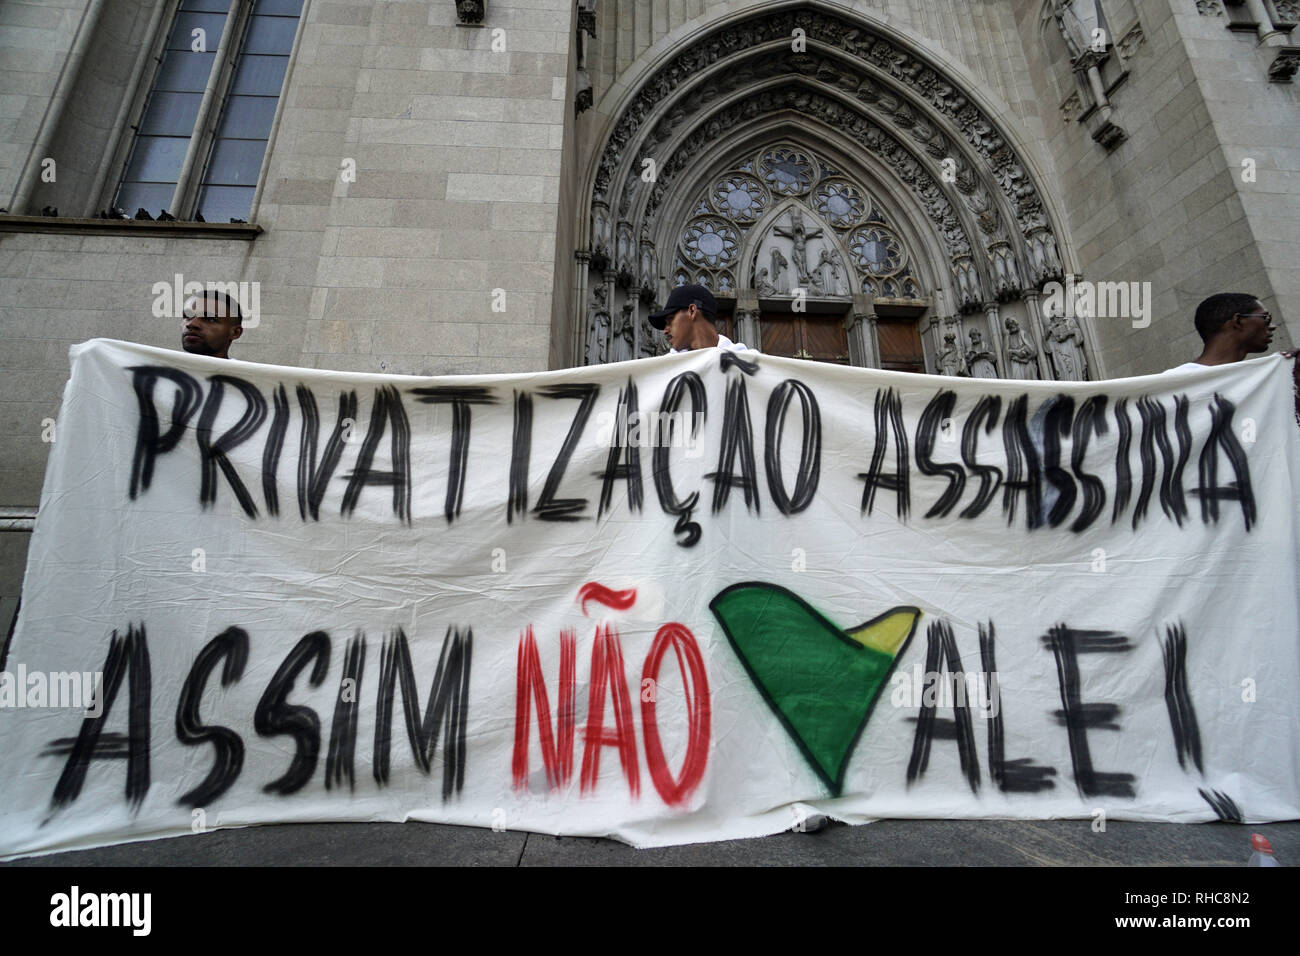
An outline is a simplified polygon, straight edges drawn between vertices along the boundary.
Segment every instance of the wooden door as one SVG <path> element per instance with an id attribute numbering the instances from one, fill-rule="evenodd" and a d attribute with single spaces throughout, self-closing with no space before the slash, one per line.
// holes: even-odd
<path id="1" fill-rule="evenodd" d="M 923 348 L 917 322 L 910 319 L 892 319 L 883 317 L 877 319 L 876 327 L 880 358 L 880 365 L 882 369 L 922 373 L 926 372 Z"/>
<path id="2" fill-rule="evenodd" d="M 847 335 L 841 317 L 821 315 L 811 316 L 795 313 L 766 313 L 761 318 L 761 351 L 767 354 L 849 365 L 849 352 Z"/>

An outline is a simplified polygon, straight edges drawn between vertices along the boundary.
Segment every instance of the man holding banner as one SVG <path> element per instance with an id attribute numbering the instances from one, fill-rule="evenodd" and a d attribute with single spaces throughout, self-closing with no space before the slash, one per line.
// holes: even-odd
<path id="1" fill-rule="evenodd" d="M 242 315 L 238 301 L 234 297 L 222 292 L 209 289 L 188 299 L 183 310 L 182 347 L 188 353 L 229 359 L 229 346 L 242 335 Z"/>
<path id="2" fill-rule="evenodd" d="M 741 343 L 736 343 L 718 332 L 715 323 L 717 307 L 715 298 L 709 290 L 701 285 L 687 284 L 673 289 L 663 310 L 651 314 L 648 319 L 653 327 L 665 332 L 672 354 L 697 349 L 717 347 L 732 351 L 749 351 L 748 347 Z"/>
<path id="3" fill-rule="evenodd" d="M 1193 361 L 1175 367 L 1172 371 L 1218 366 L 1243 361 L 1249 354 L 1266 351 L 1271 343 L 1276 326 L 1260 301 L 1252 295 L 1240 293 L 1218 293 L 1205 299 L 1198 305 L 1194 319 L 1195 326 L 1205 344 L 1201 354 Z M 1295 401 L 1297 422 L 1300 423 L 1300 358 L 1297 349 L 1281 353 L 1283 357 L 1296 360 L 1293 375 L 1296 385 Z"/>
<path id="4" fill-rule="evenodd" d="M 1269 822 L 1300 817 L 1300 721 L 1297 717 L 1300 434 L 1290 420 L 1291 364 L 1274 355 L 1189 374 L 1077 383 L 953 378 L 835 367 L 746 351 L 707 330 L 714 299 L 700 288 L 678 290 L 658 317 L 681 353 L 650 362 L 499 376 L 412 378 L 228 362 L 217 377 L 202 356 L 99 339 L 75 346 L 0 700 L 0 858 L 270 822 L 416 820 L 670 845 L 776 834 L 814 812 L 853 824 L 883 818 Z M 56 691 L 78 674 L 102 674 L 102 707 L 93 715 Z"/>

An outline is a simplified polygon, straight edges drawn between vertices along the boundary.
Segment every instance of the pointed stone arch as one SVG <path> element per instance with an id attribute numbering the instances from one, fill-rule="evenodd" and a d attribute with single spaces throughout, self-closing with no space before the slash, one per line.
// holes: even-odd
<path id="1" fill-rule="evenodd" d="M 812 150 L 860 154 L 859 167 L 912 214 L 900 217 L 915 233 L 925 269 L 933 275 L 929 345 L 940 348 L 943 321 L 981 326 L 1006 366 L 998 320 L 1000 307 L 1028 322 L 1035 350 L 1041 349 L 1042 320 L 1036 299 L 1044 283 L 1064 276 L 1063 246 L 1036 182 L 1009 136 L 964 85 L 920 50 L 868 19 L 820 4 L 803 4 L 738 16 L 702 31 L 628 93 L 593 159 L 579 232 L 586 240 L 579 250 L 579 302 L 585 309 L 598 285 L 607 303 L 619 298 L 631 324 L 664 297 L 684 203 L 728 149 L 755 140 L 755 129 L 803 120 Z M 634 333 L 637 354 L 651 354 L 652 334 L 643 321 Z M 790 41 L 796 27 L 804 32 L 805 44 L 796 52 Z"/>

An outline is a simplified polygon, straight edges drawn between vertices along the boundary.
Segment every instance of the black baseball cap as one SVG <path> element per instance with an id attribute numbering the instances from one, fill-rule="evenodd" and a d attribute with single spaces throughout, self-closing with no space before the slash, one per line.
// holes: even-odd
<path id="1" fill-rule="evenodd" d="M 664 330 L 667 319 L 673 316 L 678 310 L 687 308 L 693 304 L 711 318 L 715 317 L 717 310 L 716 299 L 707 288 L 696 284 L 687 284 L 673 288 L 663 309 L 649 315 L 649 322 L 656 330 Z"/>

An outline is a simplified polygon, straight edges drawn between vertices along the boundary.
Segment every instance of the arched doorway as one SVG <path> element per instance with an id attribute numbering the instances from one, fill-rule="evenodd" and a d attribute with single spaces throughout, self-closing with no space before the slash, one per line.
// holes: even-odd
<path id="1" fill-rule="evenodd" d="M 581 315 L 572 346 L 578 362 L 603 362 L 656 354 L 662 343 L 644 318 L 675 283 L 701 281 L 719 297 L 723 330 L 768 352 L 849 364 L 951 374 L 1060 378 L 1044 345 L 1048 328 L 1038 304 L 1043 284 L 1065 275 L 1060 249 L 1045 203 L 1010 138 L 944 68 L 888 29 L 841 10 L 804 5 L 732 18 L 665 59 L 622 103 L 593 162 L 577 284 Z M 789 41 L 796 27 L 807 39 L 799 49 Z"/>

